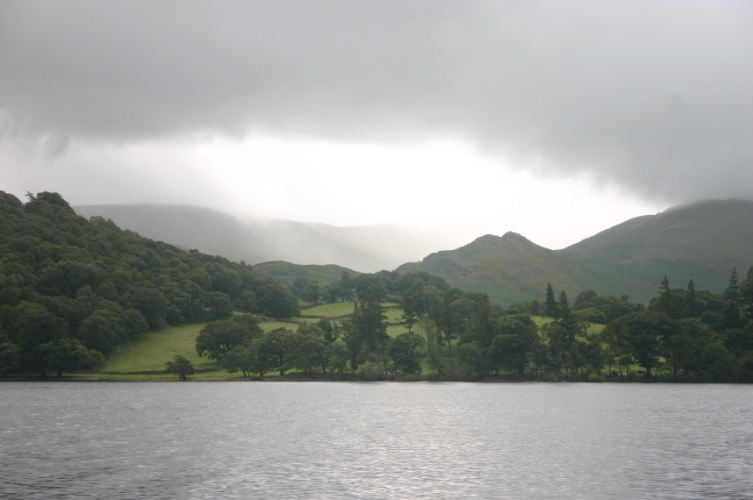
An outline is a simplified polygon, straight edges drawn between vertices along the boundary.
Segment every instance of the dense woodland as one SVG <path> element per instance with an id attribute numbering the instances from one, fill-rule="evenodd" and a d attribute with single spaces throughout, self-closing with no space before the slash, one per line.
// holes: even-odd
<path id="1" fill-rule="evenodd" d="M 45 376 L 49 373 L 97 368 L 114 349 L 147 331 L 190 322 L 201 322 L 230 317 L 235 310 L 277 318 L 299 315 L 298 302 L 286 288 L 246 265 L 153 241 L 120 229 L 111 221 L 96 217 L 87 220 L 75 214 L 66 201 L 57 193 L 41 192 L 24 203 L 14 196 L 0 191 L 0 375 L 14 373 Z"/>
<path id="2" fill-rule="evenodd" d="M 25 202 L 0 191 L 0 375 L 18 374 L 40 376 L 100 367 L 115 350 L 148 331 L 185 323 L 206 324 L 196 340 L 197 354 L 213 359 L 229 371 L 257 377 L 294 372 L 315 378 L 476 380 L 490 376 L 513 380 L 643 380 L 753 382 L 753 268 L 741 277 L 732 269 L 727 289 L 722 295 L 696 290 L 693 282 L 674 289 L 666 278 L 657 285 L 657 295 L 646 305 L 631 303 L 627 296 L 617 297 L 588 290 L 579 293 L 571 304 L 566 293 L 547 288 L 540 299 L 505 308 L 492 304 L 485 293 L 463 291 L 428 273 L 382 272 L 351 277 L 346 271 L 334 282 L 324 284 L 313 278 L 296 281 L 288 289 L 247 265 L 149 240 L 96 216 L 89 220 L 76 215 L 58 193 L 40 193 Z M 320 320 L 264 333 L 258 323 L 266 318 L 288 318 L 300 315 L 298 299 L 310 302 L 353 302 L 352 316 L 337 320 Z M 388 302 L 400 305 L 408 331 L 390 337 L 385 306 Z M 184 377 L 191 373 L 190 363 L 177 358 L 167 364 L 168 369 Z"/>

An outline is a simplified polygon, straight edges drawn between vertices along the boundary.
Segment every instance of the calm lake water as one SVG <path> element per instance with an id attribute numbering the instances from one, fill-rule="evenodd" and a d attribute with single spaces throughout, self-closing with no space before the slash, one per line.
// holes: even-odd
<path id="1" fill-rule="evenodd" d="M 753 498 L 753 387 L 728 385 L 530 384 L 270 382 L 73 383 L 0 383 L 0 498 L 266 498 L 517 498 L 629 499 Z"/>

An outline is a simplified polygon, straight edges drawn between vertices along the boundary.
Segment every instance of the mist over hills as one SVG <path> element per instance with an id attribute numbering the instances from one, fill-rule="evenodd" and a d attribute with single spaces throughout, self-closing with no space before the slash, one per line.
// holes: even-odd
<path id="1" fill-rule="evenodd" d="M 271 261 L 282 261 L 302 265 L 320 265 L 335 264 L 361 272 L 374 272 L 384 269 L 393 269 L 407 261 L 416 260 L 438 249 L 455 246 L 449 238 L 438 232 L 389 224 L 347 227 L 337 227 L 332 225 L 281 220 L 240 219 L 226 213 L 201 207 L 171 205 L 138 204 L 134 205 L 90 205 L 73 207 L 76 212 L 85 217 L 100 216 L 113 221 L 121 228 L 131 230 L 149 238 L 178 246 L 253 264 Z"/>
<path id="2" fill-rule="evenodd" d="M 653 259 L 670 260 L 679 259 L 691 261 L 702 260 L 725 267 L 750 259 L 753 254 L 753 200 L 709 200 L 675 206 L 659 214 L 634 218 L 599 233 L 570 246 L 565 250 L 582 252 L 598 258 L 623 263 L 650 263 Z"/>
<path id="3" fill-rule="evenodd" d="M 593 289 L 600 293 L 630 296 L 632 300 L 645 303 L 655 295 L 660 282 L 665 274 L 673 287 L 684 287 L 693 278 L 697 288 L 720 292 L 726 287 L 731 270 L 735 268 L 744 273 L 753 263 L 753 200 L 711 200 L 671 208 L 659 214 L 637 217 L 615 226 L 562 250 L 551 250 L 538 246 L 518 234 L 508 233 L 501 237 L 490 235 L 483 236 L 458 249 L 431 254 L 419 262 L 408 263 L 398 268 L 399 273 L 423 271 L 440 276 L 454 286 L 488 293 L 493 302 L 505 304 L 542 297 L 549 281 L 555 289 L 566 291 L 571 297 L 583 290 Z"/>
<path id="4" fill-rule="evenodd" d="M 725 288 L 732 267 L 743 273 L 753 262 L 753 200 L 709 200 L 674 207 L 658 214 L 637 217 L 607 229 L 564 249 L 552 250 L 536 245 L 521 235 L 509 232 L 502 236 L 486 235 L 454 250 L 435 251 L 443 244 L 434 233 L 393 225 L 344 227 L 279 220 L 241 220 L 221 212 L 198 207 L 159 205 L 107 205 L 74 207 L 79 214 L 89 217 L 96 215 L 111 219 L 120 226 L 157 240 L 252 264 L 265 263 L 262 267 L 285 283 L 298 278 L 336 279 L 345 268 L 363 272 L 395 269 L 399 272 L 423 271 L 440 276 L 453 286 L 487 293 L 492 301 L 503 305 L 542 297 L 548 282 L 573 297 L 582 290 L 593 289 L 600 293 L 630 296 L 633 301 L 646 302 L 655 295 L 659 283 L 666 274 L 673 286 L 683 287 L 693 278 L 698 288 L 719 292 Z"/>

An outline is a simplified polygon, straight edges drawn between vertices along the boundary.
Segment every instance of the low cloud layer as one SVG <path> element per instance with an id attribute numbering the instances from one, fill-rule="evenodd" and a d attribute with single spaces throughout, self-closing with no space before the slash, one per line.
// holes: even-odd
<path id="1" fill-rule="evenodd" d="M 7 143 L 42 144 L 52 153 L 64 151 L 67 143 L 126 143 L 223 135 L 241 137 L 254 133 L 316 137 L 331 140 L 408 143 L 445 137 L 466 141 L 488 154 L 513 158 L 516 165 L 559 176 L 588 173 L 601 183 L 622 185 L 645 198 L 675 202 L 702 198 L 753 196 L 753 3 L 742 1 L 583 2 L 403 1 L 110 2 L 92 1 L 57 2 L 3 1 L 0 5 L 0 132 Z"/>

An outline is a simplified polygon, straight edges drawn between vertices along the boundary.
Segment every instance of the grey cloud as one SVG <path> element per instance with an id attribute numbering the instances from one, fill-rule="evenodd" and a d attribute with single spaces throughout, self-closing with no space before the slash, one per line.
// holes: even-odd
<path id="1" fill-rule="evenodd" d="M 627 186 L 646 197 L 670 201 L 751 194 L 753 184 L 753 4 L 744 1 L 586 2 L 415 1 L 121 2 L 31 2 L 6 0 L 0 4 L 0 109 L 10 120 L 5 135 L 57 137 L 53 145 L 68 141 L 131 141 L 210 133 L 241 135 L 251 131 L 308 135 L 344 140 L 411 141 L 443 136 L 462 137 L 490 154 L 505 153 L 527 166 L 535 159 L 545 174 L 564 175 L 586 171 L 602 182 Z"/>

